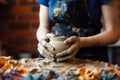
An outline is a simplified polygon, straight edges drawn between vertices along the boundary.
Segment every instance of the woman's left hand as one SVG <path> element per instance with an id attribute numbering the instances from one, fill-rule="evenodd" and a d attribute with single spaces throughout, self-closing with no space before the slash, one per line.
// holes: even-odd
<path id="1" fill-rule="evenodd" d="M 77 52 L 79 51 L 80 47 L 80 37 L 75 36 L 71 36 L 71 37 L 65 40 L 64 43 L 67 44 L 71 44 L 71 46 L 66 50 L 56 54 L 56 60 L 57 62 L 61 62 L 71 59 L 75 57 Z"/>

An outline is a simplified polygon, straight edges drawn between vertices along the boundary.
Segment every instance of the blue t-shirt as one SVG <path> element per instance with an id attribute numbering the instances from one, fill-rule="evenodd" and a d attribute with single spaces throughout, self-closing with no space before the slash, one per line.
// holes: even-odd
<path id="1" fill-rule="evenodd" d="M 89 9 L 90 10 L 90 14 L 93 22 L 96 24 L 98 24 L 98 27 L 100 23 L 101 9 L 101 5 L 102 5 L 110 1 L 111 0 L 87 0 Z M 49 15 L 51 21 L 52 18 L 53 10 L 58 0 L 36 0 L 38 3 L 48 7 L 49 9 Z"/>

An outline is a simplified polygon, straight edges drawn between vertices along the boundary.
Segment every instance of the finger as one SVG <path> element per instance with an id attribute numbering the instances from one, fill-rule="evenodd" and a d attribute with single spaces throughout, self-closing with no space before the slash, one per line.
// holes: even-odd
<path id="1" fill-rule="evenodd" d="M 45 57 L 47 57 L 42 54 L 45 53 L 41 50 L 39 49 L 41 48 L 37 48 L 37 49 L 41 56 Z"/>
<path id="2" fill-rule="evenodd" d="M 64 42 L 65 44 L 69 44 L 75 42 L 77 37 L 75 36 L 71 36 L 71 37 L 65 40 Z"/>
<path id="3" fill-rule="evenodd" d="M 50 58 L 50 56 L 46 55 L 46 53 L 42 50 L 39 48 L 36 49 L 39 51 L 40 55 L 41 55 L 46 58 Z"/>
<path id="4" fill-rule="evenodd" d="M 76 49 L 79 49 L 77 45 L 74 44 L 69 48 L 66 50 L 70 53 L 74 53 L 72 52 L 76 51 Z"/>
<path id="5" fill-rule="evenodd" d="M 68 60 L 72 58 L 71 56 L 67 56 L 65 57 L 59 58 L 55 61 L 59 62 L 62 62 Z"/>
<path id="6" fill-rule="evenodd" d="M 74 58 L 79 50 L 78 48 L 77 50 L 73 50 L 75 51 L 71 54 L 72 58 Z"/>
<path id="7" fill-rule="evenodd" d="M 75 50 L 71 55 L 64 57 L 62 57 L 55 60 L 58 62 L 62 62 L 67 60 L 72 59 L 76 56 L 76 52 L 77 53 L 79 49 Z"/>
<path id="8" fill-rule="evenodd" d="M 40 43 L 42 40 L 46 40 L 45 41 L 49 39 L 49 38 L 45 36 L 44 38 L 40 38 Z"/>
<path id="9" fill-rule="evenodd" d="M 52 58 L 50 57 L 54 57 L 54 55 L 50 52 L 43 46 L 39 44 L 38 45 L 38 50 L 42 56 L 43 55 L 45 57 Z"/>
<path id="10" fill-rule="evenodd" d="M 48 49 L 54 50 L 54 47 L 44 40 L 43 39 L 40 43 L 41 45 Z"/>
<path id="11" fill-rule="evenodd" d="M 57 58 L 67 55 L 72 54 L 67 50 L 64 51 L 56 54 L 56 58 Z"/>
<path id="12" fill-rule="evenodd" d="M 45 52 L 46 51 L 43 51 L 38 48 L 39 51 L 42 56 L 46 58 L 52 59 L 53 57 Z"/>
<path id="13" fill-rule="evenodd" d="M 76 48 L 73 44 L 71 47 L 64 51 L 56 54 L 57 59 L 58 58 L 66 55 L 72 54 L 75 50 L 76 51 L 77 46 Z"/>
<path id="14" fill-rule="evenodd" d="M 56 36 L 52 33 L 48 33 L 46 36 L 49 38 L 55 37 Z"/>

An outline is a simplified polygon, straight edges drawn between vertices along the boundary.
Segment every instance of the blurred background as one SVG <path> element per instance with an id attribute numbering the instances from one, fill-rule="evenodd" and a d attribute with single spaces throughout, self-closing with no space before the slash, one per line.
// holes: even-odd
<path id="1" fill-rule="evenodd" d="M 38 27 L 39 23 L 39 15 L 38 17 L 39 11 L 39 4 L 36 3 L 35 0 L 0 0 L 0 55 L 14 56 L 12 57 L 16 59 L 17 59 L 25 57 L 39 57 L 39 54 L 37 50 L 37 44 L 38 42 L 36 38 L 36 31 Z M 109 55 L 111 63 L 118 64 L 120 65 L 120 44 L 119 42 L 113 45 L 108 46 L 108 51 L 110 55 Z M 120 0 L 117 0 L 119 4 L 118 6 L 119 12 L 120 15 Z"/>
<path id="2" fill-rule="evenodd" d="M 35 0 L 0 0 L 0 43 L 2 47 L 5 51 L 3 51 L 5 56 L 5 54 L 8 55 L 15 57 L 13 58 L 18 58 L 22 56 L 21 54 L 25 54 L 27 56 L 23 56 L 25 57 L 29 56 L 33 57 L 37 57 L 38 56 L 37 45 L 36 32 L 37 29 L 39 24 L 39 19 L 38 15 L 39 9 L 39 4 L 36 3 Z"/>

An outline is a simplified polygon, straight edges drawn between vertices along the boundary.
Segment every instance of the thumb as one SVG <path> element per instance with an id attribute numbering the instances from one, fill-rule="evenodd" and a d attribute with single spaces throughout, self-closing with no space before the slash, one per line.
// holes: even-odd
<path id="1" fill-rule="evenodd" d="M 75 42 L 76 38 L 76 36 L 73 36 L 68 38 L 63 42 L 66 44 L 71 44 Z"/>
<path id="2" fill-rule="evenodd" d="M 56 36 L 52 33 L 48 33 L 46 36 L 49 38 L 55 37 Z"/>

